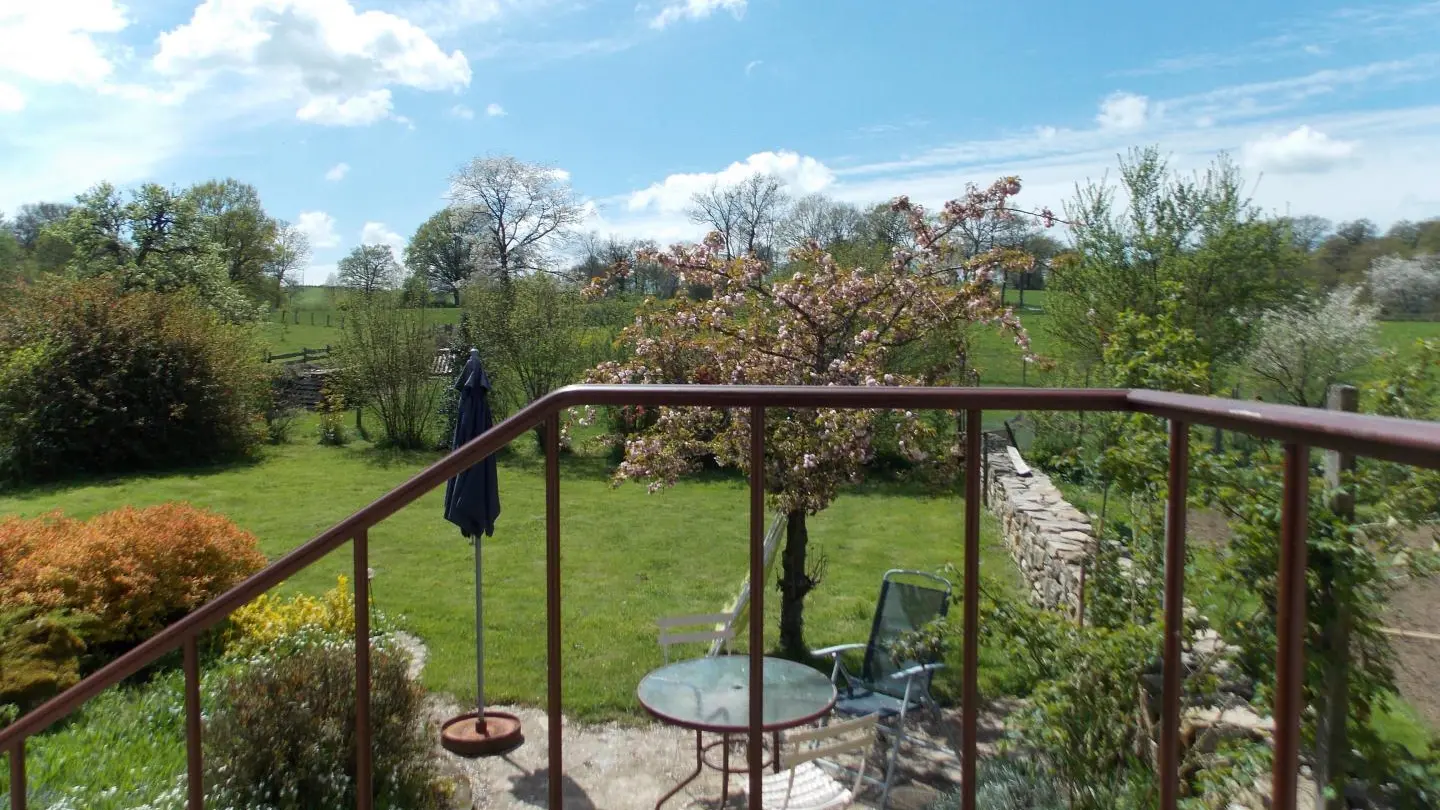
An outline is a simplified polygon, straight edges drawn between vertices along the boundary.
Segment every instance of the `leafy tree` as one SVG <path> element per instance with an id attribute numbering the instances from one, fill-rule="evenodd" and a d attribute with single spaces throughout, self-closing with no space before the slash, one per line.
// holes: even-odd
<path id="1" fill-rule="evenodd" d="M 206 237 L 221 253 L 229 279 L 240 287 L 258 295 L 262 290 L 267 268 L 273 262 L 278 232 L 278 224 L 266 214 L 254 187 L 230 178 L 218 181 L 208 181 L 192 187 L 189 191 Z"/>
<path id="2" fill-rule="evenodd" d="M 453 296 L 455 307 L 461 305 L 461 289 L 477 270 L 489 264 L 484 251 L 482 215 L 472 210 L 449 207 L 435 213 L 417 228 L 405 251 L 404 263 L 412 273 L 425 276 L 436 291 Z"/>
<path id="3" fill-rule="evenodd" d="M 221 249 L 211 241 L 193 198 L 152 183 L 133 190 L 127 203 L 112 185 L 103 183 L 76 197 L 77 204 L 64 220 L 45 227 L 39 245 L 51 237 L 64 242 L 68 256 L 66 267 L 79 278 L 113 277 L 125 291 L 142 290 L 168 292 L 187 289 L 195 291 L 205 304 L 230 321 L 254 320 L 260 310 L 228 277 Z"/>
<path id="4" fill-rule="evenodd" d="M 1391 314 L 1420 314 L 1434 312 L 1440 305 L 1440 254 L 1422 254 L 1409 259 L 1395 255 L 1379 257 L 1371 263 L 1366 277 L 1373 299 Z"/>
<path id="5" fill-rule="evenodd" d="M 394 289 L 399 283 L 400 269 L 389 245 L 359 245 L 337 263 L 339 285 L 359 292 L 367 299 L 375 293 Z"/>
<path id="6" fill-rule="evenodd" d="M 1278 401 L 1301 406 L 1321 407 L 1330 386 L 1347 378 L 1376 355 L 1377 308 L 1360 303 L 1360 289 L 1341 287 L 1333 290 L 1317 301 L 1300 303 L 1294 306 L 1266 311 L 1261 317 L 1258 335 L 1248 357 L 1247 368 Z"/>
<path id="7" fill-rule="evenodd" d="M 555 239 L 563 236 L 583 219 L 583 210 L 564 173 L 550 167 L 522 162 L 510 156 L 493 156 L 474 159 L 451 177 L 450 201 L 452 206 L 475 212 L 483 254 L 492 265 L 484 268 L 504 284 L 520 271 L 541 269 L 546 250 Z"/>
<path id="8" fill-rule="evenodd" d="M 277 288 L 283 291 L 303 283 L 303 273 L 310 260 L 312 253 L 308 236 L 296 227 L 283 220 L 277 220 L 275 224 L 276 232 L 272 251 L 264 269 L 265 274 Z"/>
<path id="9" fill-rule="evenodd" d="M 1329 220 L 1322 217 L 1311 215 L 1303 215 L 1295 217 L 1288 217 L 1283 220 L 1289 226 L 1292 242 L 1299 251 L 1309 253 L 1317 249 L 1332 231 L 1333 223 Z"/>
<path id="10" fill-rule="evenodd" d="M 1013 251 L 998 251 L 960 261 L 976 271 L 968 284 L 953 285 L 958 225 L 1002 207 L 1020 190 L 1017 178 L 1004 178 L 985 190 L 971 189 L 964 198 L 947 203 L 932 226 L 921 209 L 902 197 L 894 204 L 910 223 L 917 250 L 896 249 L 889 262 L 872 268 L 846 268 L 813 244 L 794 255 L 795 273 L 771 273 L 764 261 L 750 253 L 731 259 L 724 236 L 713 231 L 704 244 L 659 254 L 655 258 L 687 285 L 702 285 L 715 293 L 709 300 L 684 293 L 669 303 L 648 298 L 620 338 L 634 352 L 630 360 L 602 363 L 589 374 L 592 381 L 614 383 L 735 383 L 777 385 L 912 385 L 941 367 L 896 374 L 890 367 L 894 353 L 928 336 L 948 333 L 976 320 L 1000 324 L 1025 348 L 1029 339 L 1012 314 L 999 308 L 988 277 L 1001 269 L 1028 265 L 1028 258 Z M 822 568 L 808 557 L 807 517 L 828 507 L 844 484 L 860 477 L 871 454 L 876 412 L 830 409 L 770 409 L 766 419 L 766 481 L 772 503 L 787 514 L 787 537 L 782 561 L 780 645 L 792 655 L 807 655 L 803 634 L 803 600 L 819 581 Z M 749 413 L 707 408 L 660 408 L 653 422 L 629 439 L 617 479 L 649 479 L 652 489 L 666 486 L 707 460 L 746 470 L 749 464 Z M 913 413 L 898 414 L 899 447 L 916 460 L 935 454 L 933 429 Z M 954 365 L 954 353 L 943 362 Z"/>
<path id="11" fill-rule="evenodd" d="M 1253 332 L 1256 315 L 1287 300 L 1295 288 L 1300 258 L 1285 224 L 1267 219 L 1244 196 L 1239 168 L 1223 157 L 1198 177 L 1187 178 L 1171 173 L 1155 148 L 1133 151 L 1120 163 L 1120 186 L 1091 184 L 1066 206 L 1076 250 L 1073 260 L 1055 268 L 1047 285 L 1047 311 L 1050 329 L 1082 364 L 1097 362 L 1121 312 L 1128 310 L 1153 316 L 1160 312 L 1167 282 L 1178 283 L 1185 297 L 1178 324 L 1195 332 L 1213 372 L 1245 355 Z M 1117 210 L 1116 198 L 1122 193 L 1128 204 Z"/>
<path id="12" fill-rule="evenodd" d="M 24 273 L 26 262 L 25 252 L 20 244 L 8 230 L 0 229 L 0 282 L 8 282 L 18 277 Z"/>
<path id="13" fill-rule="evenodd" d="M 473 285 L 468 293 L 466 326 L 460 337 L 462 347 L 478 348 L 501 401 L 496 405 L 511 412 L 559 387 L 579 381 L 588 365 L 584 341 L 583 303 L 579 290 L 544 274 L 514 279 L 508 288 L 495 283 Z M 543 441 L 543 428 L 535 435 Z"/>
<path id="14" fill-rule="evenodd" d="M 63 221 L 75 207 L 67 203 L 49 202 L 23 204 L 15 214 L 12 229 L 17 240 L 28 251 L 35 250 L 46 227 L 54 223 Z"/>

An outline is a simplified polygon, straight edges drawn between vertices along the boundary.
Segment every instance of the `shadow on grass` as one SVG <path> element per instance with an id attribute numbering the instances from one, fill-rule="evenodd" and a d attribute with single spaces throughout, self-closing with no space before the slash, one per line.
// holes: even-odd
<path id="1" fill-rule="evenodd" d="M 234 472 L 256 466 L 265 461 L 265 453 L 261 451 L 251 455 L 230 460 L 203 464 L 158 468 L 126 472 L 81 473 L 63 480 L 52 480 L 14 485 L 0 485 L 0 495 L 22 501 L 50 499 L 77 489 L 92 487 L 116 487 L 132 485 L 138 482 L 183 476 L 197 478 Z"/>

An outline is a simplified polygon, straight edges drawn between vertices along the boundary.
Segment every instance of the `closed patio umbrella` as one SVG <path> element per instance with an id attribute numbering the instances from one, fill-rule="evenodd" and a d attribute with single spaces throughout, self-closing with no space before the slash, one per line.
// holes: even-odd
<path id="1" fill-rule="evenodd" d="M 496 517 L 500 514 L 496 458 L 492 455 L 463 471 L 447 482 L 444 504 L 444 517 L 459 527 L 463 536 L 473 539 L 475 568 L 477 678 L 477 707 L 474 713 L 463 714 L 446 722 L 442 730 L 442 743 L 449 751 L 466 756 L 492 755 L 510 750 L 522 741 L 519 720 L 514 715 L 485 710 L 484 687 L 484 645 L 481 535 L 493 536 Z M 456 450 L 492 427 L 493 418 L 488 399 L 491 383 L 480 361 L 478 350 L 472 348 L 466 365 L 455 385 L 461 399 L 451 448 Z"/>

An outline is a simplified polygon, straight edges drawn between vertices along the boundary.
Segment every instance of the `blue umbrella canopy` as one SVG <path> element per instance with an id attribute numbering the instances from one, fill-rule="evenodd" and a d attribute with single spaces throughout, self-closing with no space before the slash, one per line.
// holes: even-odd
<path id="1" fill-rule="evenodd" d="M 483 732 L 485 727 L 482 556 L 479 535 L 493 536 L 495 521 L 500 512 L 496 459 L 493 454 L 447 481 L 444 505 L 444 518 L 458 526 L 465 537 L 474 539 L 476 617 L 477 685 L 476 729 Z M 460 394 L 459 411 L 451 449 L 457 449 L 492 427 L 493 418 L 488 399 L 491 383 L 480 361 L 478 350 L 472 348 L 469 359 L 454 387 Z"/>
<path id="2" fill-rule="evenodd" d="M 500 512 L 496 458 L 493 454 L 447 481 L 444 505 L 444 517 L 458 526 L 465 537 L 493 536 L 495 521 Z M 457 449 L 489 429 L 494 421 L 488 399 L 491 383 L 480 361 L 478 350 L 472 349 L 467 363 L 455 386 L 460 395 L 459 411 L 451 448 Z"/>

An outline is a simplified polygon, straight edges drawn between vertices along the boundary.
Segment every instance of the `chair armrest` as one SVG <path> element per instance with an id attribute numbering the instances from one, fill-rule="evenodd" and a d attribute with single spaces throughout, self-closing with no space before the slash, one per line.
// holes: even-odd
<path id="1" fill-rule="evenodd" d="M 844 651 L 859 649 L 864 649 L 867 645 L 864 643 L 851 643 L 847 644 L 836 645 L 812 651 L 811 654 L 817 656 L 829 656 L 833 657 Z"/>
<path id="2" fill-rule="evenodd" d="M 892 679 L 907 679 L 943 668 L 945 665 L 939 662 L 935 663 L 919 664 L 893 673 L 888 677 Z"/>

